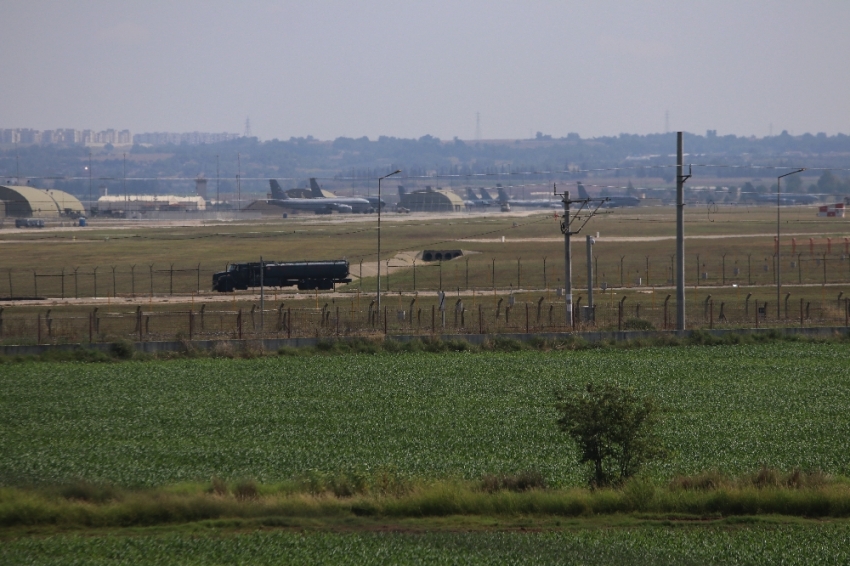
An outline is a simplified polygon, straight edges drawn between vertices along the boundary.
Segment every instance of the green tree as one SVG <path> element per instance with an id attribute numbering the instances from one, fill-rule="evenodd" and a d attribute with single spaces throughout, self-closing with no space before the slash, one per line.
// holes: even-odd
<path id="1" fill-rule="evenodd" d="M 592 467 L 591 485 L 599 487 L 620 484 L 637 473 L 645 463 L 667 456 L 656 428 L 661 423 L 660 408 L 652 397 L 639 398 L 632 389 L 607 382 L 599 385 L 588 383 L 583 390 L 563 392 L 556 392 L 556 409 L 559 414 L 558 426 L 574 440 L 580 451 L 580 461 Z"/>

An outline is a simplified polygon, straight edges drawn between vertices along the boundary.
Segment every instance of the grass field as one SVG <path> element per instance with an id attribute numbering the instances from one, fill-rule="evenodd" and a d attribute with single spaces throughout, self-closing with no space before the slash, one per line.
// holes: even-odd
<path id="1" fill-rule="evenodd" d="M 38 293 L 57 298 L 61 292 L 58 276 L 64 268 L 66 275 L 65 297 L 73 296 L 71 274 L 77 269 L 77 294 L 93 296 L 97 267 L 98 295 L 113 291 L 112 267 L 115 267 L 115 289 L 119 295 L 150 293 L 152 274 L 154 294 L 197 292 L 200 266 L 200 290 L 210 287 L 211 273 L 234 261 L 326 259 L 348 258 L 357 277 L 361 260 L 366 261 L 364 286 L 373 288 L 376 234 L 375 217 L 358 215 L 325 220 L 307 217 L 228 224 L 177 226 L 131 223 L 122 228 L 107 226 L 43 232 L 0 230 L 0 241 L 7 269 L 11 269 L 11 290 L 19 295 L 33 292 L 33 270 L 43 273 Z M 398 253 L 433 248 L 461 248 L 470 252 L 467 278 L 466 259 L 447 262 L 443 267 L 443 288 L 557 288 L 563 275 L 563 247 L 558 221 L 550 211 L 528 215 L 459 214 L 442 217 L 421 215 L 410 218 L 386 214 L 382 232 L 382 261 L 390 260 L 390 267 L 403 264 L 394 259 Z M 686 275 L 689 285 L 770 284 L 773 280 L 775 211 L 769 207 L 722 206 L 714 212 L 699 206 L 686 209 Z M 675 252 L 675 207 L 641 207 L 633 209 L 615 209 L 591 220 L 574 242 L 574 285 L 581 286 L 585 280 L 584 234 L 602 236 L 594 249 L 597 284 L 632 286 L 639 277 L 643 286 L 660 286 L 669 284 L 671 257 Z M 818 218 L 813 207 L 788 207 L 783 210 L 783 281 L 787 284 L 824 282 L 823 254 L 827 253 L 826 282 L 850 282 L 850 262 L 841 257 L 847 254 L 844 238 L 850 234 L 843 219 Z M 439 271 L 419 264 L 417 289 L 436 289 L 439 284 Z M 413 276 L 409 266 L 393 276 L 392 289 L 413 290 Z M 0 296 L 9 293 L 9 273 L 0 278 Z M 792 255 L 791 237 L 797 240 L 796 253 Z M 816 239 L 810 255 L 808 237 Z M 173 278 L 169 272 L 172 265 L 179 270 Z M 828 249 L 826 237 L 833 238 Z"/>
<path id="2" fill-rule="evenodd" d="M 545 352 L 425 354 L 415 353 L 126 362 L 107 364 L 32 362 L 0 365 L 0 518 L 0 560 L 3 564 L 128 563 L 228 564 L 233 563 L 449 564 L 683 564 L 847 563 L 850 528 L 847 517 L 850 428 L 846 344 L 776 342 L 754 345 Z M 569 443 L 555 426 L 553 389 L 610 379 L 657 397 L 664 407 L 663 440 L 671 450 L 671 460 L 649 467 L 646 483 L 629 484 L 620 492 L 578 490 L 587 477 Z M 820 487 L 783 489 L 733 486 L 705 491 L 673 487 L 681 474 L 721 473 L 752 478 L 764 465 L 786 474 L 798 468 L 837 479 Z M 387 478 L 403 495 L 312 495 L 313 485 L 341 478 Z M 485 475 L 531 470 L 539 470 L 550 489 L 489 494 L 476 487 Z M 258 496 L 239 501 L 247 477 L 261 482 Z M 219 489 L 214 478 L 223 478 L 231 487 Z"/>
<path id="3" fill-rule="evenodd" d="M 787 471 L 798 468 L 848 475 L 850 446 L 850 387 L 845 366 L 847 347 L 842 344 L 775 343 L 763 345 L 557 352 L 364 355 L 240 360 L 210 359 L 110 364 L 38 363 L 7 365 L 0 371 L 2 430 L 0 437 L 0 482 L 6 485 L 49 484 L 78 480 L 152 486 L 183 481 L 250 478 L 263 482 L 281 481 L 312 470 L 329 473 L 390 468 L 405 476 L 479 478 L 485 474 L 537 469 L 554 486 L 581 485 L 585 477 L 568 442 L 554 427 L 553 389 L 608 378 L 657 397 L 666 408 L 664 437 L 674 457 L 650 470 L 657 479 L 712 470 L 736 474 L 754 471 L 764 465 Z"/>
<path id="4" fill-rule="evenodd" d="M 239 534 L 212 534 L 202 531 L 192 533 L 77 536 L 61 536 L 4 541 L 0 549 L 0 561 L 6 565 L 83 563 L 90 564 L 156 564 L 171 563 L 207 565 L 212 564 L 407 564 L 651 564 L 655 565 L 712 564 L 761 565 L 843 564 L 850 560 L 850 526 L 839 524 L 721 526 L 717 527 L 672 527 L 572 529 L 541 533 L 487 532 L 390 533 L 386 532 L 345 533 L 262 531 Z"/>

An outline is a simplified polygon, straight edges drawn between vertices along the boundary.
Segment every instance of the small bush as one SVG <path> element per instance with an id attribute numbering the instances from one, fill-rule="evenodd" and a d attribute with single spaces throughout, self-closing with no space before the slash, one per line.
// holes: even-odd
<path id="1" fill-rule="evenodd" d="M 108 485 L 98 485 L 81 480 L 58 488 L 60 495 L 66 499 L 73 500 L 83 501 L 91 503 L 103 503 L 119 499 L 121 493 L 115 488 Z"/>
<path id="2" fill-rule="evenodd" d="M 546 483 L 544 478 L 541 473 L 535 470 L 528 470 L 517 474 L 507 475 L 487 475 L 482 478 L 481 483 L 481 489 L 488 493 L 492 493 L 503 490 L 517 492 L 521 492 L 533 489 L 546 489 Z"/>
<path id="3" fill-rule="evenodd" d="M 289 346 L 281 346 L 277 351 L 278 356 L 296 356 L 300 355 L 301 351 L 300 349 L 295 347 Z"/>
<path id="4" fill-rule="evenodd" d="M 684 490 L 689 491 L 702 491 L 715 490 L 728 483 L 727 478 L 717 471 L 709 471 L 693 476 L 679 476 L 675 478 L 670 482 L 669 487 L 672 491 Z"/>
<path id="5" fill-rule="evenodd" d="M 364 474 L 356 472 L 350 472 L 346 473 L 340 473 L 330 478 L 329 487 L 336 497 L 350 497 L 359 494 L 364 494 L 368 492 L 368 479 Z"/>
<path id="6" fill-rule="evenodd" d="M 234 488 L 233 493 L 237 500 L 243 501 L 256 499 L 258 495 L 258 491 L 256 483 L 252 480 L 246 479 L 238 482 Z"/>
<path id="7" fill-rule="evenodd" d="M 504 337 L 496 336 L 492 343 L 492 348 L 494 351 L 513 352 L 524 350 L 528 348 L 526 344 L 518 340 Z"/>
<path id="8" fill-rule="evenodd" d="M 631 389 L 608 383 L 597 385 L 588 382 L 583 391 L 556 392 L 556 409 L 560 416 L 557 422 L 560 428 L 570 436 L 580 449 L 580 462 L 592 465 L 590 484 L 596 487 L 619 485 L 637 473 L 646 463 L 666 456 L 657 427 L 660 422 L 660 409 L 652 397 L 638 398 Z"/>
<path id="9" fill-rule="evenodd" d="M 211 483 L 211 489 L 213 493 L 220 496 L 224 496 L 228 495 L 229 491 L 228 487 L 226 482 L 217 476 L 213 476 Z"/>
<path id="10" fill-rule="evenodd" d="M 623 326 L 624 330 L 643 331 L 650 331 L 655 330 L 654 325 L 649 321 L 644 319 L 636 318 L 630 318 L 624 321 Z"/>
<path id="11" fill-rule="evenodd" d="M 110 354 L 117 358 L 127 360 L 133 358 L 136 350 L 134 343 L 127 340 L 120 340 L 112 343 L 110 346 Z"/>

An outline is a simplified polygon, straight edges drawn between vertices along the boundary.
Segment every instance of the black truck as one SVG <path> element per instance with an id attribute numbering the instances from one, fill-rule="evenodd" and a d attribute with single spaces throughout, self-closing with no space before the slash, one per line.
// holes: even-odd
<path id="1" fill-rule="evenodd" d="M 344 260 L 334 260 L 332 261 L 271 262 L 262 262 L 262 285 L 268 287 L 283 287 L 297 285 L 299 290 L 333 290 L 335 283 L 349 283 L 349 263 Z M 230 263 L 225 271 L 213 274 L 212 289 L 219 292 L 230 292 L 234 290 L 244 290 L 250 287 L 261 287 L 261 262 L 250 263 Z"/>

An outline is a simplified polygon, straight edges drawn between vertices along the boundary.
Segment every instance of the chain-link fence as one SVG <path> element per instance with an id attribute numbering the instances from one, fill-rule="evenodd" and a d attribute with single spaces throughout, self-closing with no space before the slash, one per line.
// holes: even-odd
<path id="1" fill-rule="evenodd" d="M 196 305 L 184 310 L 169 310 L 152 306 L 79 308 L 72 310 L 49 308 L 25 312 L 14 309 L 0 309 L 0 344 L 88 343 L 121 340 L 150 341 L 362 336 L 379 334 L 404 335 L 527 333 L 608 330 L 662 330 L 675 328 L 676 303 L 670 296 L 630 294 L 621 296 L 610 293 L 599 293 L 595 306 L 589 308 L 578 295 L 570 320 L 563 301 L 542 296 L 535 300 L 527 296 L 518 301 L 514 295 L 444 298 L 440 305 L 431 297 L 425 299 L 400 295 L 388 297 L 380 312 L 372 300 L 367 308 L 356 299 L 332 300 L 317 308 L 289 307 L 282 303 L 264 310 L 255 304 L 248 307 Z M 714 298 L 710 295 L 691 294 L 687 315 L 689 328 L 742 328 L 802 326 L 848 326 L 850 322 L 850 301 L 840 293 L 833 299 L 795 296 L 786 292 L 778 310 L 767 292 L 760 296 Z"/>
<path id="2" fill-rule="evenodd" d="M 224 270 L 227 265 L 199 264 L 187 265 L 152 263 L 148 264 L 79 266 L 51 266 L 35 269 L 6 268 L 0 271 L 0 299 L 53 298 L 57 299 L 186 295 L 210 292 L 213 273 Z M 476 254 L 445 261 L 424 261 L 420 259 L 407 263 L 394 259 L 381 262 L 383 291 L 463 290 L 554 289 L 563 287 L 564 266 L 562 257 L 548 258 L 495 258 Z M 850 240 L 844 245 L 811 246 L 803 251 L 790 247 L 779 256 L 762 253 L 735 254 L 727 253 L 697 253 L 686 256 L 685 280 L 688 287 L 714 287 L 775 285 L 778 266 L 783 285 L 825 285 L 850 283 Z M 674 285 L 674 256 L 613 255 L 609 253 L 593 255 L 592 268 L 595 288 L 648 288 Z M 350 272 L 354 281 L 345 289 L 374 291 L 374 278 L 364 275 L 364 262 L 351 262 Z M 587 285 L 587 269 L 583 258 L 573 262 L 573 289 L 584 289 Z M 370 271 L 367 265 L 366 274 L 375 272 L 373 263 Z"/>

